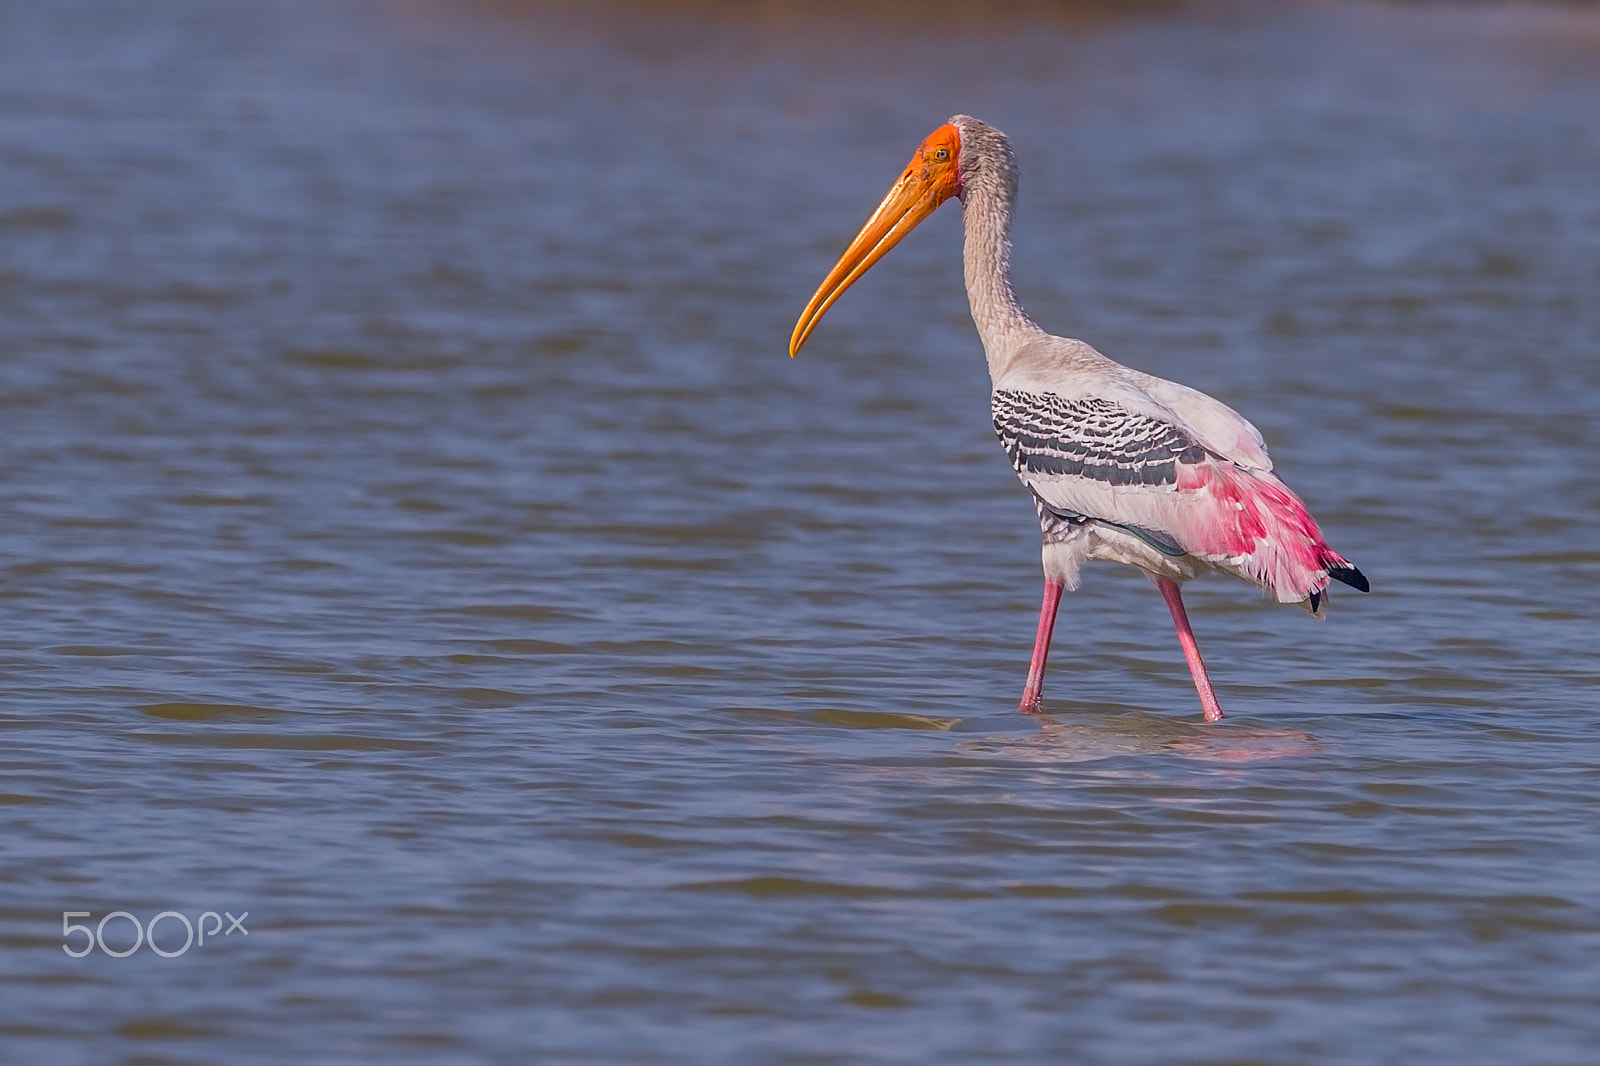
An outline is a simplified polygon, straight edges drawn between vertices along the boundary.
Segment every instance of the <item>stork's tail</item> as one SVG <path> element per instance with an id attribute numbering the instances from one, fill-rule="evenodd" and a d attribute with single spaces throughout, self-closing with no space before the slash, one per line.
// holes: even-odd
<path id="1" fill-rule="evenodd" d="M 1330 578 L 1337 580 L 1361 592 L 1366 593 L 1370 591 L 1370 583 L 1363 573 L 1357 568 L 1346 562 L 1342 565 L 1331 567 L 1327 571 Z"/>
<path id="2" fill-rule="evenodd" d="M 1356 567 L 1324 546 L 1323 551 L 1322 564 L 1327 578 L 1339 581 L 1363 593 L 1370 592 L 1370 583 L 1364 574 Z M 1328 598 L 1326 578 L 1318 587 L 1309 592 L 1305 605 L 1313 616 L 1322 618 Z"/>

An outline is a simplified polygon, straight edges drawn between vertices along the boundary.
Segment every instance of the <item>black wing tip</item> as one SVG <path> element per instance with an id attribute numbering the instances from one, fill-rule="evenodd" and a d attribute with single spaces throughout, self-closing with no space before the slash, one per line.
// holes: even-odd
<path id="1" fill-rule="evenodd" d="M 1364 593 L 1370 592 L 1370 583 L 1363 573 L 1353 565 L 1327 568 L 1328 576 Z"/>

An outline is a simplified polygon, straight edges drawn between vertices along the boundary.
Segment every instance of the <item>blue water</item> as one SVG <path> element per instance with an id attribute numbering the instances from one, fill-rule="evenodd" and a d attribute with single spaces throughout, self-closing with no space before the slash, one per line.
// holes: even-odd
<path id="1" fill-rule="evenodd" d="M 1596 634 L 1600 341 L 1600 12 L 1591 7 L 1214 6 L 989 14 L 962 6 L 833 8 L 275 0 L 253 6 L 84 0 L 0 8 L 0 1060 L 7 1062 L 1179 1063 L 1587 1063 L 1600 1047 L 1600 662 Z M 960 110 L 1009 131 L 1023 167 L 1016 263 L 1020 296 L 1041 325 L 1218 396 L 1253 420 L 1334 545 L 1372 577 L 1371 596 L 1337 591 L 1325 624 L 1217 577 L 1189 586 L 1190 613 L 1228 719 L 1207 727 L 1156 591 L 1136 573 L 1102 566 L 1063 605 L 1043 716 L 1016 714 L 1040 593 L 1036 521 L 988 426 L 987 379 L 961 287 L 959 215 L 941 211 L 842 299 L 795 361 L 785 343 L 803 303 L 927 131 Z M 174 954 L 205 911 L 243 923 Z"/>

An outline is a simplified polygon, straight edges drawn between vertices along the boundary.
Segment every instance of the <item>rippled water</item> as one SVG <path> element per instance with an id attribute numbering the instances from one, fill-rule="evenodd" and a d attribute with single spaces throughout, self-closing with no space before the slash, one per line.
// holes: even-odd
<path id="1" fill-rule="evenodd" d="M 89 0 L 0 6 L 0 857 L 0 1057 L 9 1062 L 461 1061 L 642 1063 L 1313 1062 L 1586 1063 L 1600 1055 L 1600 668 L 1595 621 L 1600 282 L 1600 12 L 1592 7 L 1179 7 L 990 17 L 961 7 L 697 8 L 285 0 L 251 5 Z M 1229 719 L 1206 727 L 1159 597 L 1138 574 L 1101 567 L 1064 603 L 1044 717 L 1015 714 L 1038 606 L 1037 527 L 988 425 L 987 382 L 959 280 L 959 215 L 942 211 L 840 302 L 797 361 L 784 348 L 798 309 L 922 136 L 956 110 L 1009 130 L 1024 168 L 1016 266 L 1022 298 L 1042 325 L 1219 396 L 1254 420 L 1335 544 L 1374 580 L 1370 597 L 1339 593 L 1325 625 L 1216 578 L 1190 587 L 1191 613 Z M 178 957 L 109 955 L 61 929 L 113 913 L 249 916 Z M 133 945 L 129 918 L 102 927 L 110 952 Z M 183 929 L 165 918 L 156 945 L 176 952 Z"/>

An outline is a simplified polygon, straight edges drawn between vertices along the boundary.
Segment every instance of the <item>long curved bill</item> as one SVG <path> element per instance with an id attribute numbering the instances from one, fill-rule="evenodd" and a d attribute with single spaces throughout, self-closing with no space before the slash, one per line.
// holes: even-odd
<path id="1" fill-rule="evenodd" d="M 813 329 L 841 294 L 935 209 L 960 190 L 958 165 L 959 135 L 954 126 L 946 124 L 925 138 L 901 178 L 896 182 L 813 295 L 796 325 L 790 341 L 790 357 L 795 356 Z"/>

